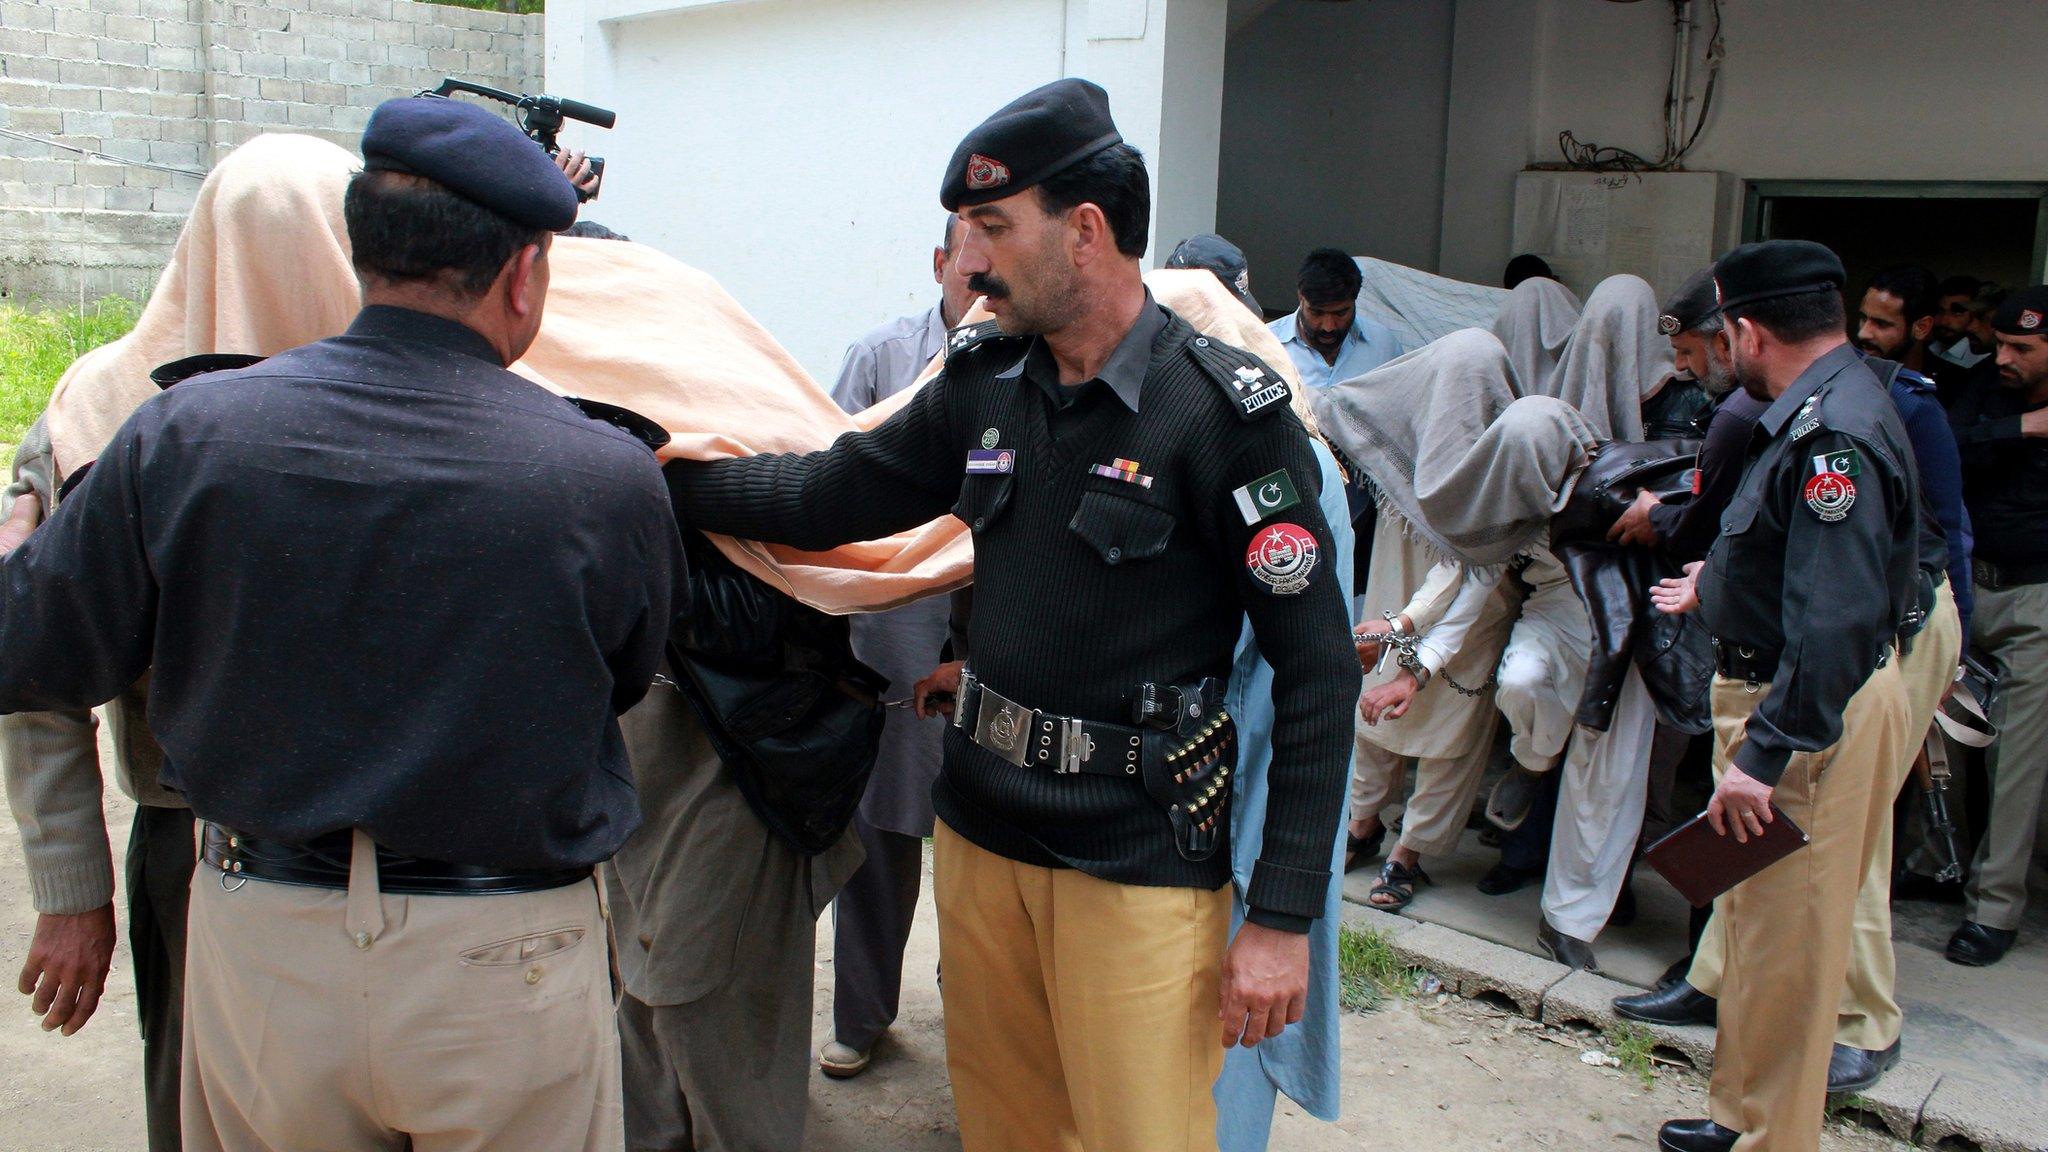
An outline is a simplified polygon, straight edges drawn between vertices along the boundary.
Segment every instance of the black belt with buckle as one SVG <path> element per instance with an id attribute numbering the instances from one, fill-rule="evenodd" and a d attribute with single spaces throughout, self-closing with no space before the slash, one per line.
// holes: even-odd
<path id="1" fill-rule="evenodd" d="M 1972 582 L 1983 588 L 1996 591 L 2015 587 L 2048 582 L 2048 562 L 2002 564 L 1972 557 Z"/>
<path id="2" fill-rule="evenodd" d="M 1717 637 L 1712 639 L 1716 671 L 1722 677 L 1754 684 L 1770 683 L 1777 673 L 1782 653 L 1778 650 L 1761 648 L 1722 640 Z M 1873 663 L 1873 669 L 1884 667 L 1889 661 L 1892 649 L 1886 646 L 1877 653 Z"/>
<path id="3" fill-rule="evenodd" d="M 350 829 L 328 834 L 298 845 L 250 837 L 210 822 L 203 822 L 202 859 L 225 874 L 279 883 L 343 890 L 348 889 L 354 835 Z M 594 873 L 590 867 L 540 871 L 524 871 L 463 865 L 406 856 L 379 847 L 376 852 L 381 893 L 411 895 L 506 895 L 551 890 L 586 880 Z"/>
<path id="4" fill-rule="evenodd" d="M 1040 765 L 1058 774 L 1087 774 L 1134 779 L 1140 775 L 1142 732 L 1137 727 L 1086 720 L 1039 711 L 1018 703 L 989 688 L 970 671 L 963 670 L 952 722 L 976 744 L 1017 766 Z"/>

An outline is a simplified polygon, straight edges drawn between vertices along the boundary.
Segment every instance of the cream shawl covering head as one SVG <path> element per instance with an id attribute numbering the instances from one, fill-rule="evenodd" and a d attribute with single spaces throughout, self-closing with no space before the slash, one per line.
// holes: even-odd
<path id="1" fill-rule="evenodd" d="M 1363 375 L 1323 390 L 1315 401 L 1324 436 L 1374 480 L 1384 508 L 1440 556 L 1483 568 L 1503 564 L 1542 539 L 1551 516 L 1562 507 L 1597 438 L 1573 407 L 1549 396 L 1515 398 L 1507 354 L 1499 340 L 1484 330 L 1465 328 Z"/>
<path id="2" fill-rule="evenodd" d="M 1526 280 L 1509 292 L 1490 328 L 1509 358 L 1518 395 L 1554 395 L 1549 384 L 1580 314 L 1580 301 L 1568 288 L 1553 279 L 1540 277 Z"/>
<path id="3" fill-rule="evenodd" d="M 360 305 L 341 214 L 342 193 L 359 160 L 338 146 L 305 136 L 266 134 L 223 158 L 204 184 L 171 261 L 132 333 L 83 357 L 67 371 L 51 401 L 49 423 L 61 474 L 93 459 L 134 409 L 157 392 L 147 373 L 157 365 L 198 353 L 237 352 L 267 355 L 345 331 Z M 641 244 L 557 236 L 550 251 L 551 281 L 540 336 L 514 370 L 557 392 L 623 405 L 656 420 L 675 437 L 662 455 L 700 459 L 823 449 L 844 432 L 877 425 L 906 400 L 910 390 L 858 416 L 846 415 L 762 326 L 709 277 Z M 883 609 L 960 586 L 972 577 L 971 537 L 950 515 L 883 540 L 851 544 L 821 554 L 717 537 L 720 548 L 746 570 L 818 609 L 838 613 Z M 1248 348 L 1294 384 L 1291 362 L 1268 332 L 1205 271 L 1153 272 L 1154 297 L 1212 336 Z"/>
<path id="4" fill-rule="evenodd" d="M 1660 308 L 1650 285 L 1639 277 L 1623 274 L 1604 279 L 1588 297 L 1547 389 L 1524 388 L 1525 392 L 1556 396 L 1575 406 L 1602 440 L 1640 441 L 1644 433 L 1641 410 L 1644 397 L 1668 378 L 1675 368 L 1670 341 L 1656 330 Z"/>
<path id="5" fill-rule="evenodd" d="M 341 196 L 357 160 L 341 148 L 310 136 L 280 134 L 259 136 L 225 156 L 203 183 L 166 267 L 131 333 L 80 358 L 64 373 L 51 397 L 48 421 L 58 474 L 66 475 L 95 458 L 136 407 L 158 391 L 147 374 L 160 364 L 198 353 L 229 352 L 269 355 L 343 331 L 359 308 L 359 288 L 349 263 Z"/>

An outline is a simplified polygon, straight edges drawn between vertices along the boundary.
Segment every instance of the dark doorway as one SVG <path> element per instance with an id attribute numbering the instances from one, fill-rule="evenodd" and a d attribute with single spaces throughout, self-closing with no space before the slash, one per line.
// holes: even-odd
<path id="1" fill-rule="evenodd" d="M 2011 287 L 2040 283 L 2048 231 L 2043 226 L 2044 211 L 2048 211 L 2048 184 L 1936 184 L 1785 181 L 1749 183 L 1744 223 L 1744 239 L 1806 239 L 1826 244 L 1843 258 L 1852 299 L 1872 273 L 1890 264 L 1921 263 L 1940 276 L 1967 274 Z"/>

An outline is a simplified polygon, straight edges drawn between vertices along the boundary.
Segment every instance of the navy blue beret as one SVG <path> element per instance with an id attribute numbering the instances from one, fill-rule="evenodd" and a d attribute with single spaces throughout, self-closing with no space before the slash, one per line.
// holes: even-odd
<path id="1" fill-rule="evenodd" d="M 1991 325 L 1994 331 L 2006 334 L 2031 336 L 2048 335 L 2048 286 L 2035 286 L 2017 290 L 2009 294 L 1993 315 Z"/>
<path id="2" fill-rule="evenodd" d="M 1713 273 L 1719 309 L 1723 311 L 1769 299 L 1831 289 L 1840 291 L 1847 277 L 1839 256 L 1822 244 L 1800 240 L 1772 240 L 1741 245 L 1724 255 L 1714 266 Z"/>
<path id="3" fill-rule="evenodd" d="M 1070 77 L 1043 86 L 1006 105 L 963 138 L 948 166 L 941 191 L 941 204 L 949 211 L 1006 198 L 1031 187 L 1122 141 L 1110 116 L 1107 93 L 1099 85 Z"/>
<path id="4" fill-rule="evenodd" d="M 574 186 L 543 149 L 507 120 L 479 106 L 443 97 L 419 96 L 387 100 L 374 110 L 361 140 L 367 170 L 410 173 L 439 184 L 477 204 L 526 227 L 555 232 L 574 224 L 579 203 Z"/>
<path id="5" fill-rule="evenodd" d="M 1694 329 L 1716 312 L 1717 302 L 1713 268 L 1709 266 L 1694 273 L 1681 287 L 1675 296 L 1664 305 L 1658 321 L 1659 332 L 1668 337 Z"/>

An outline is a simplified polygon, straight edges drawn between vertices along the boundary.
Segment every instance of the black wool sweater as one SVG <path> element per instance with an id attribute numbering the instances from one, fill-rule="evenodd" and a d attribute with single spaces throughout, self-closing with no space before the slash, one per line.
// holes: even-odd
<path id="1" fill-rule="evenodd" d="M 1274 671 L 1275 736 L 1264 844 L 1246 899 L 1253 921 L 1300 932 L 1321 913 L 1344 792 L 1360 676 L 1317 497 L 1319 470 L 1306 434 L 1280 394 L 1247 415 L 1247 402 L 1276 380 L 1252 355 L 1203 337 L 1163 308 L 1126 341 L 1153 335 L 1140 388 L 1095 382 L 1065 390 L 1024 367 L 1045 356 L 1034 340 L 1000 337 L 992 324 L 956 333 L 945 371 L 879 428 L 842 436 L 825 452 L 710 462 L 672 461 L 665 470 L 678 513 L 696 528 L 816 550 L 902 531 L 953 510 L 975 532 L 975 605 L 969 632 L 975 674 L 1004 696 L 1044 711 L 1127 725 L 1136 686 L 1226 676 L 1245 615 Z M 1016 766 L 949 729 L 934 806 L 951 828 L 986 851 L 1043 867 L 1072 867 L 1117 883 L 1214 889 L 1231 878 L 1228 848 L 1198 863 L 1177 853 L 1165 814 L 1136 781 Z M 1287 525 L 1313 537 L 1319 553 L 1304 582 L 1263 580 L 1247 558 L 1256 538 Z M 1290 477 L 1300 502 L 1249 524 L 1232 492 L 1280 470 Z M 1008 450 L 1010 471 L 965 471 L 970 451 Z M 1098 475 L 1092 467 L 1132 460 L 1150 484 Z"/>

